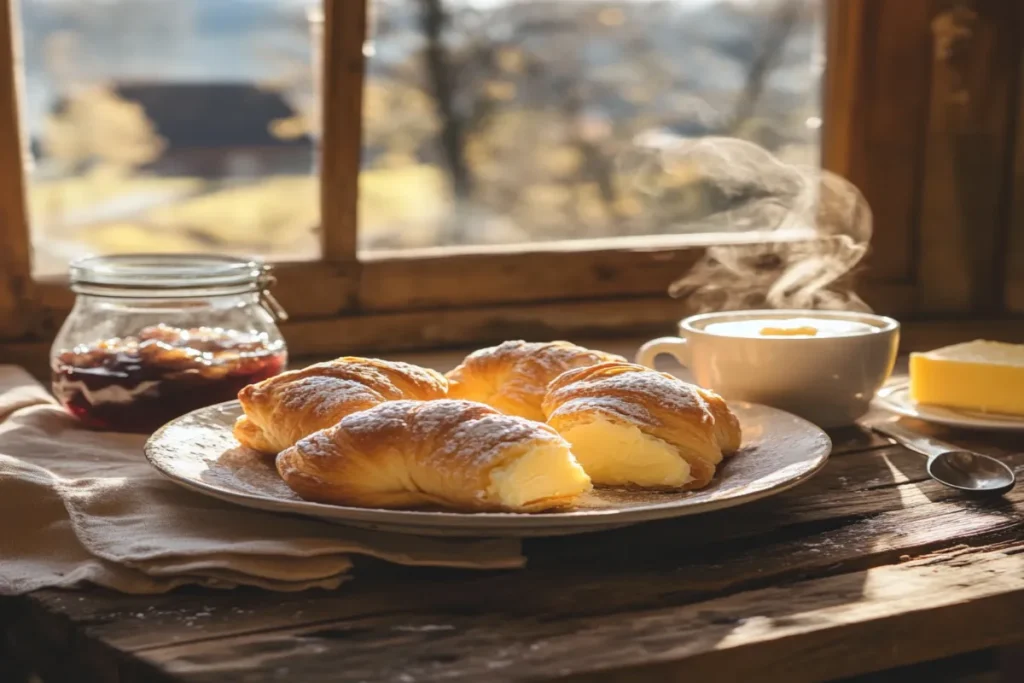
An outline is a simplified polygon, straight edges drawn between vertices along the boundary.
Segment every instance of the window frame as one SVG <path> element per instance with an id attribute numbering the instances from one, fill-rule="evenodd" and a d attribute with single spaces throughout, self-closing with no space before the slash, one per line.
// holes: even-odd
<path id="1" fill-rule="evenodd" d="M 667 286 L 698 261 L 712 236 L 660 236 L 614 244 L 599 240 L 508 247 L 356 254 L 356 233 L 367 0 L 324 0 L 322 66 L 322 122 L 320 184 L 322 258 L 318 261 L 277 264 L 277 295 L 293 318 L 283 328 L 294 355 L 437 346 L 492 341 L 515 336 L 540 337 L 669 332 L 686 307 L 666 295 Z M 921 257 L 918 217 L 927 135 L 918 122 L 935 111 L 930 21 L 945 4 L 942 0 L 822 0 L 827 2 L 827 61 L 824 98 L 823 167 L 848 177 L 863 189 L 876 214 L 873 252 L 858 291 L 878 312 L 911 317 L 922 310 L 921 272 L 928 272 L 928 256 Z M 0 0 L 0 238 L 6 246 L 0 253 L 0 347 L 19 357 L 38 353 L 54 335 L 74 300 L 63 279 L 32 279 L 25 173 L 26 148 L 19 131 L 17 99 L 21 74 L 15 0 Z M 986 15 L 987 40 L 1009 40 L 995 23 L 1006 18 Z M 879 64 L 891 65 L 890 76 L 879 75 Z M 959 304 L 942 313 L 968 310 Z M 907 82 L 920 82 L 921 88 L 906 88 Z"/>

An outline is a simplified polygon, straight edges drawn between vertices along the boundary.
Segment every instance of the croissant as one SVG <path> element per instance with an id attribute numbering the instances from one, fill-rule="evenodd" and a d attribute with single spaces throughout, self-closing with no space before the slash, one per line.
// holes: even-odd
<path id="1" fill-rule="evenodd" d="M 313 365 L 300 370 L 286 372 L 258 383 L 244 387 L 237 395 L 245 414 L 239 417 L 234 426 L 234 435 L 243 445 L 258 451 L 275 454 L 293 445 L 300 439 L 319 430 L 333 425 L 348 414 L 373 407 L 385 401 L 405 399 L 424 400 L 442 398 L 446 395 L 447 383 L 444 377 L 435 371 L 404 363 L 354 357 L 345 357 Z"/>
<path id="2" fill-rule="evenodd" d="M 541 405 L 548 383 L 565 371 L 606 361 L 626 361 L 619 356 L 589 349 L 564 341 L 532 343 L 520 340 L 505 342 L 497 346 L 481 349 L 468 355 L 460 365 L 446 374 L 449 384 L 449 397 L 478 401 L 489 405 L 505 413 L 539 421 L 545 420 Z"/>
<path id="3" fill-rule="evenodd" d="M 552 382 L 543 402 L 547 422 L 572 444 L 573 453 L 595 484 L 620 485 L 670 489 L 697 489 L 709 484 L 722 457 L 738 451 L 741 435 L 738 420 L 719 396 L 667 374 L 625 362 L 609 362 L 565 372 Z"/>
<path id="4" fill-rule="evenodd" d="M 458 400 L 394 401 L 345 417 L 334 427 L 312 434 L 276 456 L 276 468 L 286 484 L 303 498 L 315 502 L 367 507 L 398 508 L 434 505 L 466 511 L 503 511 L 528 512 L 567 506 L 591 487 L 589 478 L 574 458 L 568 443 L 547 425 L 503 414 L 483 404 Z"/>

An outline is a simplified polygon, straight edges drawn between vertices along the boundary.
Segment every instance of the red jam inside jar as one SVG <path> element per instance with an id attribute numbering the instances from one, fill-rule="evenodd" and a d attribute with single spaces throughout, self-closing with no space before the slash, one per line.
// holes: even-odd
<path id="1" fill-rule="evenodd" d="M 92 428 L 128 432 L 151 432 L 180 415 L 216 403 L 233 400 L 244 386 L 280 374 L 286 366 L 287 355 L 282 342 L 270 342 L 264 334 L 245 334 L 219 328 L 185 329 L 161 325 L 144 328 L 134 336 L 120 337 L 77 346 L 54 356 L 52 364 L 52 388 L 55 396 L 67 410 Z"/>

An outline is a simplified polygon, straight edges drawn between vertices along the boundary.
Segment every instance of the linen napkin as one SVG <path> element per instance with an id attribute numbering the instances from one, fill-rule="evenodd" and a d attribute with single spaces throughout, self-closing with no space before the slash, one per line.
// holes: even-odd
<path id="1" fill-rule="evenodd" d="M 142 452 L 146 436 L 86 430 L 57 404 L 40 385 L 20 368 L 0 365 L 0 595 L 18 594 L 46 587 L 68 587 L 90 583 L 129 593 L 160 593 L 185 584 L 222 588 L 253 586 L 284 592 L 316 587 L 332 589 L 349 579 L 353 555 L 365 555 L 400 564 L 489 569 L 520 567 L 524 562 L 519 542 L 511 539 L 478 540 L 420 537 L 350 528 L 316 520 L 247 509 L 188 491 L 166 479 L 148 464 Z"/>

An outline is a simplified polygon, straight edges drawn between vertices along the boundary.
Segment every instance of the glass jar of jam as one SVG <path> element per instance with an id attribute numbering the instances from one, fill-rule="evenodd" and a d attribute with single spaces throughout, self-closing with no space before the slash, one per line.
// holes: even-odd
<path id="1" fill-rule="evenodd" d="M 92 428 L 148 433 L 174 418 L 197 408 L 234 399 L 242 387 L 281 373 L 287 362 L 287 349 L 275 322 L 285 315 L 268 291 L 272 283 L 268 265 L 253 260 L 201 255 L 121 255 L 80 259 L 70 265 L 70 286 L 77 295 L 75 305 L 56 338 L 51 352 L 52 392 L 67 410 Z"/>

